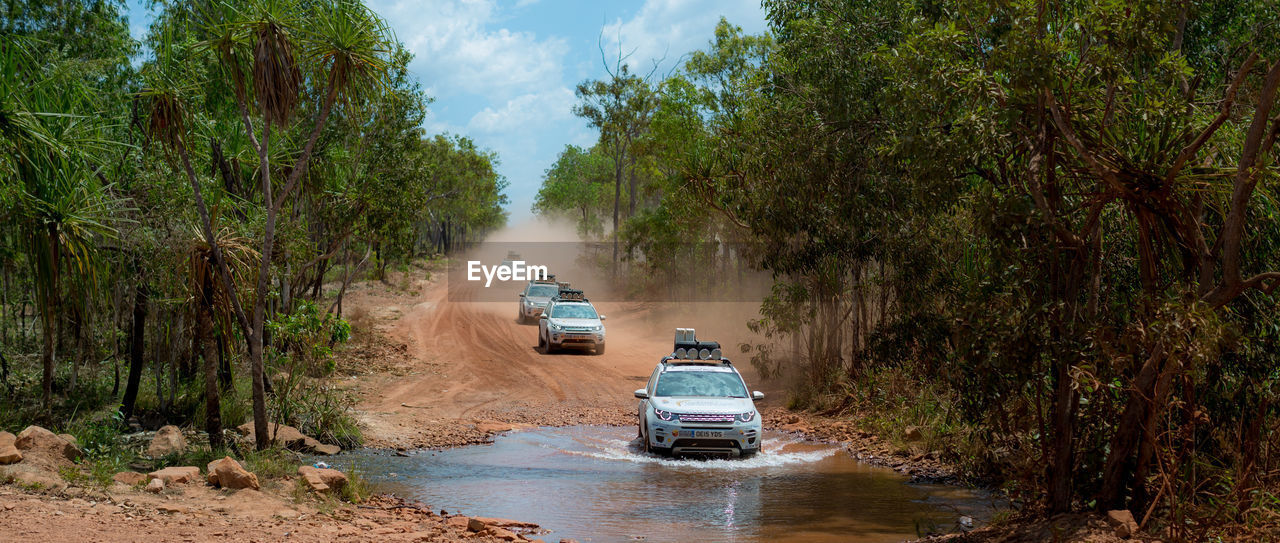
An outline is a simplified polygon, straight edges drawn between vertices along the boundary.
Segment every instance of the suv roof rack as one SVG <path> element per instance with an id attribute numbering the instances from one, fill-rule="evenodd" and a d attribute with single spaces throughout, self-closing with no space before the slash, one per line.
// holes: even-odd
<path id="1" fill-rule="evenodd" d="M 720 343 L 712 341 L 699 341 L 696 337 L 696 331 L 692 328 L 676 328 L 673 353 L 663 361 L 688 361 L 684 363 L 708 363 L 712 361 L 727 360 L 723 358 Z"/>
<path id="2" fill-rule="evenodd" d="M 555 297 L 558 301 L 587 302 L 587 300 L 582 290 L 565 288 L 561 287 Z"/>

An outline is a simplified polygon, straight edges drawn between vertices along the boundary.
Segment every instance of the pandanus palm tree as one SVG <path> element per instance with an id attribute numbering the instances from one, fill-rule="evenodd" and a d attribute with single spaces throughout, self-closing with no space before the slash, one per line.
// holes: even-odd
<path id="1" fill-rule="evenodd" d="M 92 110 L 91 96 L 85 86 L 63 77 L 45 77 L 24 52 L 24 43 L 9 37 L 0 46 L 0 134 L 4 134 L 3 156 L 18 181 L 18 192 L 14 209 L 31 262 L 37 306 L 42 318 L 42 383 L 44 409 L 52 408 L 52 385 L 56 362 L 55 343 L 63 287 L 61 279 L 64 274 L 74 274 L 79 280 L 70 284 L 91 286 L 96 276 L 96 239 L 116 235 L 109 222 L 120 202 L 101 181 L 93 165 L 95 156 L 111 144 L 101 137 L 102 127 L 95 116 L 79 113 Z"/>
<path id="2" fill-rule="evenodd" d="M 223 447 L 219 379 L 219 342 L 224 339 L 232 324 L 232 308 L 231 299 L 235 294 L 222 286 L 213 255 L 213 245 L 209 244 L 203 233 L 196 229 L 188 255 L 189 268 L 187 277 L 192 309 L 197 321 L 197 341 L 201 347 L 204 361 L 206 408 L 206 430 L 209 436 L 211 449 L 216 450 Z M 218 230 L 215 241 L 220 257 L 228 259 L 234 276 L 239 282 L 252 271 L 257 254 L 252 248 L 250 240 L 239 236 L 226 228 Z M 216 324 L 223 332 L 216 338 L 213 333 Z"/>

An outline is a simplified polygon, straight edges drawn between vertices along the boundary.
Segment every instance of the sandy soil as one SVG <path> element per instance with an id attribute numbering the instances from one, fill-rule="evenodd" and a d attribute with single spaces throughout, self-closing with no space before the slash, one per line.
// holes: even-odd
<path id="1" fill-rule="evenodd" d="M 404 289 L 368 282 L 348 294 L 355 321 L 359 351 L 383 353 L 381 364 L 388 364 L 391 371 L 363 371 L 349 360 L 342 365 L 358 373 L 344 384 L 361 395 L 360 418 L 369 446 L 404 449 L 448 447 L 483 442 L 495 433 L 526 426 L 554 426 L 576 424 L 634 425 L 636 404 L 631 392 L 643 386 L 659 359 L 670 351 L 675 326 L 698 328 L 701 338 L 714 339 L 723 335 L 726 346 L 746 331 L 744 312 L 755 311 L 752 304 L 717 304 L 693 312 L 667 304 L 597 302 L 598 311 L 606 316 L 608 350 L 602 355 L 572 351 L 543 354 L 537 347 L 537 326 L 517 324 L 515 289 L 509 304 L 459 301 L 468 291 L 455 292 L 452 302 L 444 279 L 428 281 L 423 274 Z M 753 380 L 749 364 L 740 363 L 751 384 Z"/>

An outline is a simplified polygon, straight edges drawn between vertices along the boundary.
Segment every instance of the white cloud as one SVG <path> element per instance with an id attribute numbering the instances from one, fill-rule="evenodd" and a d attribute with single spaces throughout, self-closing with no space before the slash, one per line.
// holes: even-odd
<path id="1" fill-rule="evenodd" d="M 571 118 L 571 109 L 576 100 L 573 92 L 563 86 L 546 92 L 525 94 L 509 100 L 501 108 L 488 107 L 474 115 L 467 125 L 469 130 L 488 133 L 527 132 L 529 125 L 555 122 Z"/>
<path id="2" fill-rule="evenodd" d="M 680 63 L 683 55 L 706 47 L 714 35 L 714 28 L 723 15 L 730 23 L 743 27 L 746 33 L 759 33 L 764 31 L 764 15 L 759 0 L 734 0 L 714 3 L 698 0 L 646 0 L 636 16 L 629 20 L 617 19 L 603 28 L 603 42 L 607 59 L 616 59 L 620 44 L 622 54 L 631 54 L 627 61 L 633 71 L 645 73 L 654 68 L 654 62 L 661 60 L 658 76 Z"/>
<path id="3" fill-rule="evenodd" d="M 505 100 L 533 89 L 543 89 L 560 85 L 564 57 L 568 51 L 568 44 L 561 38 L 540 38 L 529 32 L 514 32 L 505 28 L 489 29 L 489 25 L 495 22 L 498 7 L 493 0 L 452 0 L 431 2 L 402 1 L 396 2 L 374 1 L 372 8 L 384 16 L 395 30 L 398 38 L 416 55 L 411 67 L 423 84 L 435 90 L 440 98 L 469 95 L 480 95 L 493 100 Z"/>

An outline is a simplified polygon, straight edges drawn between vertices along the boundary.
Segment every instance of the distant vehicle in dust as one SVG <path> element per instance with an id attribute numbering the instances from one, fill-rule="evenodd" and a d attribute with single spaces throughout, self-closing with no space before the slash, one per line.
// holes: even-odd
<path id="1" fill-rule="evenodd" d="M 694 329 L 677 328 L 674 351 L 659 362 L 645 388 L 634 391 L 634 396 L 640 400 L 638 408 L 638 433 L 645 452 L 666 456 L 694 455 L 707 456 L 751 457 L 761 449 L 762 423 L 754 401 L 764 399 L 764 394 L 758 391 L 750 393 L 744 379 L 728 359 L 722 356 L 719 343 L 698 341 Z"/>

